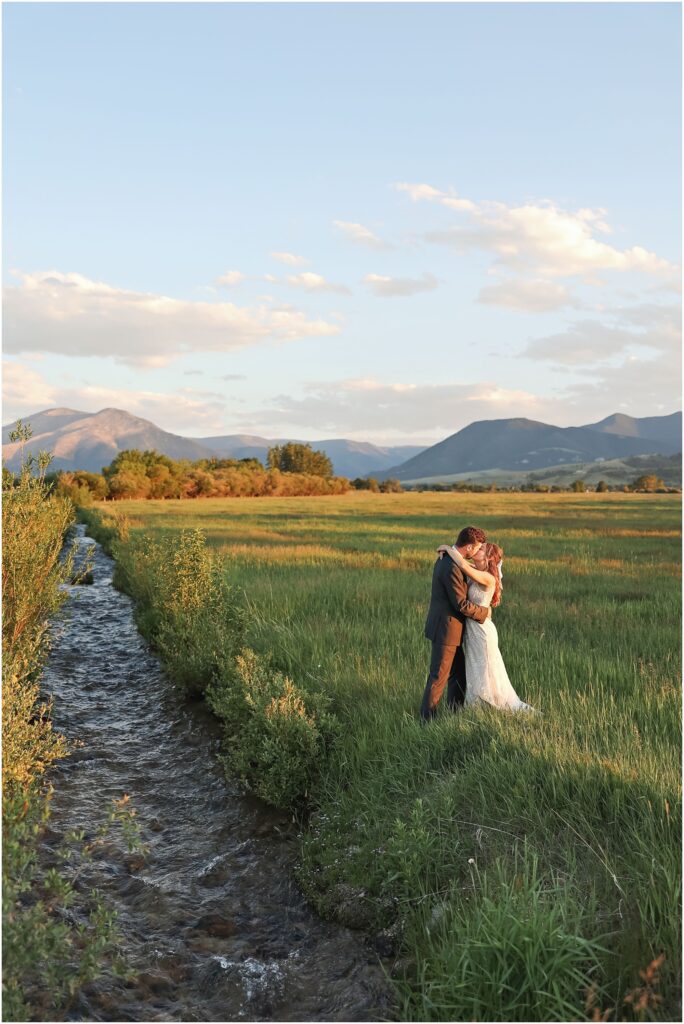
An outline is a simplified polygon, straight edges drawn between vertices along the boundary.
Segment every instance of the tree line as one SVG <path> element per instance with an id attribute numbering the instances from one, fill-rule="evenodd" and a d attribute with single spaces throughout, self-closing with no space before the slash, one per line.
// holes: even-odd
<path id="1" fill-rule="evenodd" d="M 84 506 L 103 500 L 142 499 L 187 499 L 207 497 L 238 497 L 339 495 L 354 489 L 368 489 L 386 492 L 402 491 L 401 484 L 393 480 L 379 482 L 360 478 L 351 481 L 345 477 L 334 475 L 331 460 L 324 452 L 315 450 L 308 444 L 287 443 L 269 448 L 265 467 L 259 459 L 206 458 L 194 461 L 173 459 L 154 450 L 127 449 L 121 452 L 99 473 L 82 470 L 63 470 L 45 475 L 46 484 L 59 494 L 71 498 L 75 505 Z M 3 485 L 11 486 L 13 474 L 3 466 Z"/>
<path id="2" fill-rule="evenodd" d="M 604 493 L 610 492 L 667 493 L 676 493 L 681 491 L 681 487 L 674 487 L 666 485 L 663 479 L 654 474 L 642 474 L 629 483 L 609 483 L 600 479 L 596 485 L 579 479 L 567 485 L 551 484 L 534 481 L 530 481 L 517 485 L 498 485 L 494 482 L 483 484 L 467 482 L 419 484 L 409 489 L 421 491 L 478 493 L 495 492 L 550 493 L 587 493 L 591 492 Z"/>

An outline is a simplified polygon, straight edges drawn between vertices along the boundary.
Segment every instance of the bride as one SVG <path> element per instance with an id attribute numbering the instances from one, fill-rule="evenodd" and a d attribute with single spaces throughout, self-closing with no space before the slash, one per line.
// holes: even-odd
<path id="1" fill-rule="evenodd" d="M 518 697 L 509 679 L 499 648 L 497 628 L 490 617 L 482 623 L 468 617 L 465 621 L 466 706 L 482 701 L 498 708 L 519 711 L 535 711 L 532 707 Z M 456 547 L 441 545 L 438 549 L 440 559 L 446 553 L 470 579 L 468 586 L 468 598 L 472 603 L 485 607 L 496 607 L 500 604 L 502 588 L 502 562 L 503 550 L 495 544 L 485 543 L 473 558 L 473 564 L 462 556 Z"/>

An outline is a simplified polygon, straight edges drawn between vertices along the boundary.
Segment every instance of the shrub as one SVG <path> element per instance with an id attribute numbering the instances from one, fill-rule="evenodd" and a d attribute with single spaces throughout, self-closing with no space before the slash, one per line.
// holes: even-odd
<path id="1" fill-rule="evenodd" d="M 372 477 L 358 477 L 351 481 L 351 486 L 357 490 L 368 490 L 378 494 L 380 486 L 376 478 Z"/>
<path id="2" fill-rule="evenodd" d="M 96 500 L 102 500 L 108 496 L 108 484 L 103 475 L 82 471 L 74 472 L 61 472 L 56 474 L 55 485 L 56 493 L 70 499 L 75 506 L 85 506 L 90 505 Z"/>
<path id="3" fill-rule="evenodd" d="M 641 491 L 652 492 L 664 489 L 664 481 L 655 474 L 643 474 L 635 479 L 631 485 L 631 489 L 635 491 Z"/>
<path id="4" fill-rule="evenodd" d="M 385 493 L 402 493 L 403 489 L 400 481 L 394 478 L 389 478 L 379 485 L 380 492 Z"/>
<path id="5" fill-rule="evenodd" d="M 314 450 L 310 444 L 288 442 L 283 445 L 278 445 L 268 449 L 267 458 L 267 464 L 270 469 L 277 469 L 286 473 L 299 473 L 325 477 L 331 477 L 333 473 L 332 462 L 324 451 Z"/>
<path id="6" fill-rule="evenodd" d="M 271 667 L 269 660 L 246 648 L 237 658 L 234 668 L 215 677 L 207 689 L 207 702 L 224 725 L 224 753 L 221 759 L 229 771 L 237 775 L 250 790 L 270 804 L 285 808 L 294 808 L 306 800 L 336 733 L 337 721 L 329 711 L 329 699 L 320 694 L 304 693 L 286 676 Z"/>
<path id="7" fill-rule="evenodd" d="M 153 542 L 144 536 L 134 536 L 124 544 L 119 538 L 112 543 L 112 552 L 117 559 L 114 581 L 117 586 L 132 596 L 136 603 L 136 619 L 141 632 L 159 652 L 172 679 L 190 693 L 201 694 L 214 674 L 231 664 L 243 644 L 244 618 L 242 594 L 229 583 L 219 562 L 213 558 L 201 530 L 183 530 L 178 538 L 169 536 Z"/>

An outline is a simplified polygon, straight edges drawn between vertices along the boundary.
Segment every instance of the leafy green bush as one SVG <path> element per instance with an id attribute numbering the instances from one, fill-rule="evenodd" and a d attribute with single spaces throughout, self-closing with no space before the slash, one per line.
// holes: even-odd
<path id="1" fill-rule="evenodd" d="M 311 445 L 293 442 L 288 442 L 283 445 L 277 445 L 268 449 L 267 458 L 267 464 L 270 469 L 277 469 L 285 473 L 307 474 L 325 477 L 331 477 L 333 473 L 332 461 L 323 451 L 313 449 Z"/>
<path id="2" fill-rule="evenodd" d="M 190 694 L 202 694 L 213 675 L 221 672 L 225 665 L 231 666 L 243 643 L 244 625 L 244 607 L 241 593 L 229 583 L 221 566 L 207 547 L 202 530 L 186 530 L 178 536 L 152 541 L 143 536 L 134 536 L 125 544 L 119 539 L 111 545 L 117 561 L 114 582 L 136 601 L 136 620 L 141 631 L 158 651 L 170 676 Z"/>
<path id="3" fill-rule="evenodd" d="M 81 898 L 75 887 L 75 881 L 84 865 L 92 860 L 95 848 L 112 839 L 115 830 L 122 832 L 128 851 L 147 851 L 140 839 L 134 810 L 129 806 L 127 796 L 113 802 L 108 814 L 98 826 L 93 839 L 86 843 L 84 830 L 69 832 L 52 851 L 56 864 L 47 868 L 38 862 L 38 845 L 41 834 L 50 817 L 49 803 L 53 790 L 35 780 L 28 786 L 8 785 L 3 802 L 3 1021 L 63 1020 L 81 988 L 101 976 L 105 970 L 122 977 L 130 977 L 130 968 L 116 951 L 120 940 L 114 912 L 95 889 L 91 891 L 85 920 L 75 925 L 67 912 Z M 60 866 L 67 860 L 70 864 L 68 875 Z"/>
<path id="4" fill-rule="evenodd" d="M 278 807 L 294 808 L 307 798 L 316 777 L 320 772 L 328 749 L 337 732 L 337 720 L 329 711 L 329 700 L 321 694 L 305 693 L 283 674 L 273 669 L 268 660 L 246 648 L 236 659 L 234 668 L 214 677 L 207 689 L 207 701 L 224 726 L 224 753 L 222 759 L 228 770 L 235 774 L 255 793 L 267 802 Z"/>
<path id="5" fill-rule="evenodd" d="M 56 475 L 55 484 L 56 493 L 70 499 L 75 506 L 91 506 L 95 500 L 101 500 L 107 497 L 108 493 L 107 481 L 102 475 L 84 471 L 78 470 L 70 472 L 63 471 Z"/>

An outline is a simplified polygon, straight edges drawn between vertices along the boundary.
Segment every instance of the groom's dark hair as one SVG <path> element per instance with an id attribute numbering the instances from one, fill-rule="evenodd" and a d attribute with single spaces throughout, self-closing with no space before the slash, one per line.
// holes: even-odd
<path id="1" fill-rule="evenodd" d="M 476 527 L 469 526 L 462 529 L 459 534 L 456 543 L 456 547 L 463 547 L 470 544 L 474 544 L 478 543 L 482 544 L 486 543 L 487 538 L 483 530 Z"/>

